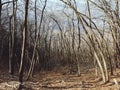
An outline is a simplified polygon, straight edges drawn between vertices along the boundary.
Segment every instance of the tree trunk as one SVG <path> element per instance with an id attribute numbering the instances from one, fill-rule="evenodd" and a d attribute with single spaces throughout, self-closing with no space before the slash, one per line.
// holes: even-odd
<path id="1" fill-rule="evenodd" d="M 22 83 L 23 83 L 23 78 L 24 68 L 24 64 L 26 57 L 25 59 L 26 55 L 25 57 L 27 49 L 27 30 L 28 32 L 27 28 L 28 14 L 28 10 L 29 0 L 26 0 L 25 5 L 25 10 L 24 23 L 23 36 L 22 46 L 21 59 L 19 73 L 19 82 Z M 21 88 L 21 84 L 19 88 L 20 90 Z"/>
<path id="2" fill-rule="evenodd" d="M 41 30 L 37 30 L 36 35 L 34 46 L 34 48 L 32 58 L 31 63 L 27 77 L 28 80 L 31 74 L 32 76 L 32 70 L 34 70 L 34 66 L 36 65 L 34 65 L 35 63 L 34 59 L 35 61 L 35 56 L 36 52 L 35 54 L 36 50 L 37 44 L 40 31 Z M 43 7 L 41 16 L 40 25 L 39 27 L 41 28 L 43 18 L 44 14 L 44 12 L 47 2 L 47 0 L 45 0 L 45 2 L 44 7 Z"/>

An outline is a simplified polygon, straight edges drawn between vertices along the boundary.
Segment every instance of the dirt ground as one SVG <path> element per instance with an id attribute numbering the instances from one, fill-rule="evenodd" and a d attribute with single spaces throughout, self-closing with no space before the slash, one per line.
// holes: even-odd
<path id="1" fill-rule="evenodd" d="M 67 74 L 63 75 L 63 73 L 55 72 L 42 72 L 38 74 L 34 75 L 32 79 L 28 81 L 25 81 L 24 84 L 25 88 L 22 90 L 120 90 L 119 88 L 119 84 L 118 87 L 116 83 L 115 85 L 114 79 L 115 80 L 119 83 L 118 84 L 120 83 L 120 69 L 117 69 L 114 75 L 110 77 L 110 81 L 109 82 L 105 84 L 100 84 L 102 83 L 101 79 L 95 76 L 95 74 L 94 69 L 89 70 L 87 73 L 84 74 L 80 74 L 82 75 L 78 77 L 76 74 L 71 74 L 73 75 Z M 18 77 L 12 77 L 12 78 L 5 73 L 1 72 L 0 73 L 0 90 L 16 90 L 17 84 L 18 86 L 19 82 L 17 82 Z"/>

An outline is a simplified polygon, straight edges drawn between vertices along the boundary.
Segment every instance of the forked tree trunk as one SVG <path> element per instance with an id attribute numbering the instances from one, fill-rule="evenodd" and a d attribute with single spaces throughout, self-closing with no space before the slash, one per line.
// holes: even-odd
<path id="1" fill-rule="evenodd" d="M 31 74 L 32 76 L 32 70 L 34 70 L 34 65 L 35 67 L 34 63 L 35 65 L 35 59 L 36 49 L 38 41 L 40 30 L 37 30 L 36 34 L 35 38 L 36 36 L 35 40 L 33 53 L 30 67 L 28 73 L 27 78 L 28 80 Z M 43 7 L 41 16 L 40 25 L 39 27 L 41 28 L 43 18 L 44 14 L 44 11 L 46 7 L 47 1 L 48 0 L 45 0 L 45 3 Z M 35 14 L 36 16 L 36 13 Z M 36 28 L 37 28 L 37 27 L 36 26 Z"/>
<path id="2" fill-rule="evenodd" d="M 24 73 L 23 75 L 24 71 L 24 64 L 26 55 L 25 57 L 27 49 L 27 37 L 26 39 L 27 33 L 27 28 L 28 14 L 28 10 L 29 0 L 26 0 L 25 5 L 25 10 L 24 23 L 23 36 L 22 46 L 21 59 L 19 73 L 19 82 L 22 83 L 23 83 L 23 77 Z M 19 90 L 21 90 L 22 86 L 20 83 Z"/>
<path id="3" fill-rule="evenodd" d="M 13 0 L 13 17 L 12 15 L 13 21 L 13 27 L 11 33 L 11 37 L 12 35 L 11 40 L 11 50 L 9 51 L 11 51 L 10 55 L 9 66 L 9 72 L 11 76 L 12 74 L 13 76 L 14 72 L 15 58 L 15 40 L 16 36 L 15 38 L 16 32 L 15 34 L 16 30 L 16 15 L 15 4 L 15 0 Z M 10 21 L 10 23 L 11 23 L 11 22 Z M 11 28 L 11 27 L 10 26 L 10 28 Z M 10 64 L 11 64 L 11 65 L 10 66 Z"/>

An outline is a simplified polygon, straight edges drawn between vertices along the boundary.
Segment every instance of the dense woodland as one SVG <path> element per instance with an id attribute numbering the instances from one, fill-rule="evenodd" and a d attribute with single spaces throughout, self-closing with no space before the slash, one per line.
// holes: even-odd
<path id="1" fill-rule="evenodd" d="M 14 76 L 17 76 L 20 83 L 19 90 L 22 90 L 22 83 L 27 80 L 31 80 L 34 76 L 42 72 L 48 72 L 61 73 L 64 75 L 77 75 L 77 77 L 81 77 L 83 73 L 84 74 L 93 69 L 93 73 L 96 77 L 101 79 L 102 84 L 109 83 L 110 81 L 110 77 L 116 73 L 116 70 L 120 71 L 119 69 L 120 65 L 120 6 L 120 0 L 57 0 L 53 1 L 47 0 L 0 0 L 0 70 L 5 71 L 10 78 L 14 78 Z M 81 1 L 85 3 L 84 7 L 79 6 Z M 50 7 L 56 2 L 57 2 L 56 6 Z M 87 73 L 91 75 L 91 72 Z M 116 80 L 114 82 L 118 84 Z M 80 10 L 83 9 L 84 11 Z M 75 90 L 77 89 L 72 89 Z"/>

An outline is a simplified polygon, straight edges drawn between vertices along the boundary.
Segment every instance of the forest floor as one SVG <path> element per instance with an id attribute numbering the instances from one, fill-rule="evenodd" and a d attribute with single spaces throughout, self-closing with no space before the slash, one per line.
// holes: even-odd
<path id="1" fill-rule="evenodd" d="M 22 90 L 120 90 L 120 89 L 117 89 L 120 87 L 115 84 L 114 79 L 118 82 L 119 85 L 120 81 L 120 69 L 117 69 L 114 75 L 112 76 L 110 76 L 110 80 L 109 82 L 105 84 L 100 84 L 102 83 L 101 79 L 95 76 L 95 72 L 94 69 L 91 69 L 85 73 L 81 74 L 82 75 L 78 77 L 76 74 L 69 75 L 71 74 L 64 74 L 63 76 L 63 73 L 57 72 L 52 72 L 54 71 L 48 72 L 42 72 L 38 74 L 35 74 L 31 80 L 27 81 L 24 82 L 24 84 L 25 88 Z M 11 78 L 7 73 L 4 72 L 6 71 L 0 71 L 0 90 L 17 90 L 15 89 L 16 87 L 18 82 L 17 81 L 18 78 L 16 77 Z"/>

